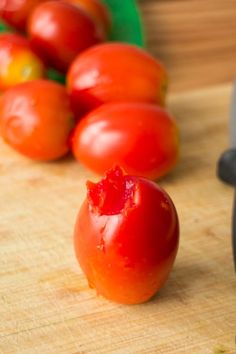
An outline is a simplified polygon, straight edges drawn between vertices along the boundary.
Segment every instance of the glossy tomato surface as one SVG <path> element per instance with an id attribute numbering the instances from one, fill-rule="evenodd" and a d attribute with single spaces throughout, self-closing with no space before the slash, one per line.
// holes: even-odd
<path id="1" fill-rule="evenodd" d="M 68 2 L 83 9 L 86 13 L 90 15 L 97 24 L 103 28 L 105 34 L 108 32 L 111 26 L 111 16 L 107 7 L 102 1 L 96 0 L 66 0 L 66 2 Z"/>
<path id="2" fill-rule="evenodd" d="M 44 64 L 36 54 L 31 50 L 29 41 L 20 35 L 8 33 L 0 34 L 0 90 L 4 90 L 17 84 L 22 82 L 29 81 L 41 78 L 44 76 L 45 72 Z"/>
<path id="3" fill-rule="evenodd" d="M 74 132 L 72 139 L 72 147 L 75 157 L 83 164 L 94 172 L 102 175 L 115 164 L 122 166 L 129 174 L 140 175 L 152 179 L 158 178 L 169 172 L 175 165 L 178 159 L 179 149 L 178 133 L 175 121 L 166 110 L 155 105 L 139 103 L 113 103 L 104 105 L 91 112 L 79 122 Z"/>
<path id="4" fill-rule="evenodd" d="M 103 33 L 91 18 L 85 12 L 70 4 L 62 1 L 48 1 L 40 5 L 34 10 L 29 19 L 28 26 L 28 31 L 33 47 L 51 66 L 60 71 L 66 71 L 69 65 L 77 55 L 79 53 L 89 47 L 100 42 L 103 37 Z"/>
<path id="5" fill-rule="evenodd" d="M 5 142 L 22 154 L 33 159 L 44 160 L 52 160 L 57 159 L 65 155 L 69 149 L 69 135 L 74 123 L 70 108 L 69 99 L 64 87 L 56 83 L 45 80 L 37 80 L 18 85 L 6 91 L 0 98 L 0 126 L 1 134 Z"/>
<path id="6" fill-rule="evenodd" d="M 167 76 L 166 71 L 162 64 L 155 59 L 142 49 L 132 45 L 121 43 L 108 43 L 99 45 L 89 49 L 77 57 L 72 64 L 69 70 L 67 78 L 67 84 L 75 112 L 79 115 L 81 111 L 86 112 L 104 103 L 113 102 L 123 102 L 131 101 L 153 103 L 162 105 L 164 104 L 167 85 Z"/>
<path id="7" fill-rule="evenodd" d="M 97 292 L 107 298 L 120 303 L 129 304 L 136 304 L 149 300 L 164 284 L 171 270 L 177 253 L 179 238 L 179 225 L 177 213 L 173 203 L 167 193 L 151 181 L 135 176 L 125 175 L 120 168 L 116 167 L 108 172 L 105 178 L 96 184 L 88 183 L 88 193 L 78 215 L 75 227 L 74 236 L 75 253 L 82 269 L 87 277 L 90 287 L 95 288 Z"/>
<path id="8" fill-rule="evenodd" d="M 27 21 L 28 17 L 34 8 L 39 4 L 47 0 L 1 0 L 0 3 L 0 15 L 7 23 L 16 28 L 19 30 L 24 31 L 26 28 Z"/>

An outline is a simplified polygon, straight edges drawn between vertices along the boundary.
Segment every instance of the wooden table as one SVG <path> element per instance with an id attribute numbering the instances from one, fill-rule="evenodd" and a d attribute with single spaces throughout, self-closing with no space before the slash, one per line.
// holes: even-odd
<path id="1" fill-rule="evenodd" d="M 161 181 L 161 185 L 170 193 L 177 207 L 181 223 L 181 243 L 175 267 L 167 284 L 151 302 L 135 306 L 118 305 L 96 296 L 94 291 L 90 290 L 84 277 L 75 260 L 72 244 L 72 233 L 76 214 L 85 194 L 85 179 L 96 179 L 70 158 L 50 164 L 36 163 L 21 157 L 1 142 L 0 149 L 0 353 L 7 354 L 36 354 L 115 353 L 124 354 L 128 353 L 179 354 L 200 353 L 205 354 L 236 353 L 235 335 L 236 331 L 236 285 L 231 252 L 230 220 L 233 190 L 217 180 L 215 171 L 217 160 L 222 150 L 227 147 L 227 123 L 231 90 L 231 84 L 216 84 L 213 77 L 210 87 L 207 79 L 199 83 L 192 68 L 187 66 L 188 77 L 183 78 L 180 92 L 181 82 L 175 83 L 182 69 L 180 63 L 170 71 L 172 79 L 172 93 L 169 98 L 169 106 L 178 121 L 182 137 L 182 154 L 180 163 L 173 173 Z M 164 1 L 141 1 L 145 19 L 148 25 L 151 48 L 155 53 L 159 50 L 155 45 L 155 28 L 151 24 L 154 17 L 151 8 L 164 8 Z M 222 69 L 229 74 L 229 69 L 222 59 Z M 170 11 L 172 1 L 166 1 L 166 11 Z M 192 77 L 194 89 L 190 91 Z M 188 2 L 175 1 L 183 5 Z M 234 51 L 231 58 L 235 63 Z"/>

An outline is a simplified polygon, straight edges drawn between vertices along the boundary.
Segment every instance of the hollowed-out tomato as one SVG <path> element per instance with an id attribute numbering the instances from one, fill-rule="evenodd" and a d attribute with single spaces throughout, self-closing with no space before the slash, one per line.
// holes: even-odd
<path id="1" fill-rule="evenodd" d="M 155 179 L 161 177 L 169 172 L 175 165 L 177 161 L 179 152 L 179 140 L 177 127 L 175 121 L 166 110 L 155 105 L 140 103 L 111 103 L 102 106 L 91 112 L 80 121 L 76 127 L 72 137 L 72 149 L 75 156 L 80 162 L 96 173 L 103 174 L 115 164 L 122 166 L 129 174 L 140 175 L 151 179 Z"/>
<path id="2" fill-rule="evenodd" d="M 67 84 L 74 110 L 78 116 L 83 113 L 95 108 L 102 104 L 112 102 L 143 102 L 164 105 L 167 86 L 167 74 L 163 65 L 156 59 L 142 49 L 132 45 L 121 43 L 108 43 L 98 45 L 87 50 L 78 56 L 73 62 L 69 70 L 67 77 Z"/>
<path id="3" fill-rule="evenodd" d="M 149 300 L 165 283 L 172 268 L 177 253 L 179 238 L 179 225 L 177 213 L 173 203 L 167 193 L 153 182 L 136 176 L 125 175 L 120 168 L 116 167 L 108 172 L 105 178 L 96 184 L 88 182 L 88 193 L 78 215 L 75 227 L 74 236 L 75 253 L 82 269 L 87 277 L 90 287 L 95 288 L 99 294 L 114 301 L 126 304 L 136 304 Z"/>
<path id="4" fill-rule="evenodd" d="M 47 161 L 57 159 L 65 155 L 69 150 L 69 135 L 74 124 L 73 117 L 70 108 L 69 98 L 64 87 L 54 82 L 45 80 L 35 80 L 15 86 L 7 90 L 0 98 L 0 128 L 1 134 L 6 143 L 22 154 L 33 159 L 42 160 Z"/>

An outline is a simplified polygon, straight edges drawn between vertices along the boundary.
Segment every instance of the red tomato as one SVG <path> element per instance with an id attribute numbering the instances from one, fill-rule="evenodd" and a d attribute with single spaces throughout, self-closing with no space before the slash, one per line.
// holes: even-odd
<path id="1" fill-rule="evenodd" d="M 74 110 L 78 115 L 82 112 L 86 112 L 104 103 L 110 102 L 131 101 L 154 103 L 163 104 L 165 98 L 167 82 L 167 75 L 163 66 L 155 59 L 143 50 L 132 45 L 121 43 L 109 43 L 100 45 L 89 49 L 77 57 L 70 67 L 67 79 L 67 83 Z"/>
<path id="2" fill-rule="evenodd" d="M 34 10 L 29 19 L 28 30 L 33 47 L 50 65 L 60 71 L 66 71 L 69 65 L 78 53 L 91 46 L 100 42 L 101 42 L 103 34 L 99 33 L 99 29 L 91 18 L 85 12 L 70 4 L 58 1 L 48 1 L 40 5 Z"/>
<path id="3" fill-rule="evenodd" d="M 0 14 L 3 19 L 9 24 L 19 30 L 25 30 L 26 28 L 27 19 L 29 15 L 36 6 L 47 0 L 1 0 L 0 3 Z"/>
<path id="4" fill-rule="evenodd" d="M 111 26 L 111 17 L 107 7 L 100 1 L 98 0 L 66 0 L 66 2 L 68 2 L 72 4 L 81 8 L 87 12 L 100 27 L 101 25 L 103 29 L 105 34 L 108 32 Z"/>
<path id="5" fill-rule="evenodd" d="M 31 49 L 28 40 L 23 37 L 19 35 L 15 34 L 5 33 L 7 34 L 0 34 L 0 90 L 4 90 L 19 83 L 33 80 L 38 79 L 43 77 L 45 73 L 45 69 L 42 62 Z"/>
<path id="6" fill-rule="evenodd" d="M 24 155 L 33 159 L 44 160 L 53 160 L 61 157 L 67 153 L 69 149 L 68 143 L 69 135 L 74 123 L 69 103 L 69 99 L 63 86 L 51 81 L 43 80 L 37 80 L 18 85 L 6 91 L 0 98 L 0 127 L 2 136 L 5 141 L 19 152 Z"/>
<path id="7" fill-rule="evenodd" d="M 108 172 L 105 178 L 96 184 L 88 182 L 88 193 L 77 218 L 74 234 L 74 243 L 76 255 L 82 269 L 87 277 L 90 287 L 95 288 L 97 292 L 107 298 L 120 303 L 129 304 L 136 304 L 149 300 L 163 285 L 167 279 L 172 267 L 177 253 L 179 237 L 179 225 L 177 213 L 173 203 L 167 193 L 151 181 L 142 178 L 123 174 L 120 168 L 116 167 Z"/>
<path id="8" fill-rule="evenodd" d="M 175 121 L 171 117 L 164 109 L 154 105 L 141 103 L 123 103 L 117 104 L 113 103 L 104 105 L 93 111 L 79 122 L 72 137 L 72 147 L 75 157 L 83 164 L 96 173 L 103 174 L 115 164 L 121 165 L 129 174 L 140 175 L 148 178 L 155 179 L 164 175 L 171 170 L 176 163 L 178 158 L 178 133 Z"/>

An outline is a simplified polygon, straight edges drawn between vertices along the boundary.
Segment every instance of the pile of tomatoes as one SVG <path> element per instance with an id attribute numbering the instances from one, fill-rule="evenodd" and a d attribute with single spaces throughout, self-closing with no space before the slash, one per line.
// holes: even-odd
<path id="1" fill-rule="evenodd" d="M 2 18 L 19 32 L 0 34 L 0 89 L 2 93 L 0 103 L 0 120 L 1 134 L 4 140 L 19 152 L 30 158 L 45 161 L 57 159 L 72 151 L 76 159 L 96 173 L 102 174 L 115 164 L 121 165 L 129 173 L 155 179 L 167 174 L 175 166 L 178 156 L 178 133 L 175 121 L 164 108 L 167 85 L 167 74 L 163 65 L 144 50 L 129 44 L 114 42 L 106 42 L 111 24 L 111 16 L 105 5 L 98 0 L 56 0 L 52 1 L 40 0 L 8 0 L 1 2 L 0 14 Z M 61 85 L 48 79 L 47 75 L 49 67 L 66 76 L 66 86 Z"/>
<path id="2" fill-rule="evenodd" d="M 133 45 L 108 41 L 112 18 L 104 3 L 97 0 L 2 0 L 0 4 L 0 17 L 15 30 L 0 34 L 0 129 L 3 140 L 20 153 L 32 159 L 47 161 L 59 159 L 71 151 L 77 160 L 94 172 L 106 176 L 97 184 L 88 183 L 88 197 L 83 205 L 76 224 L 75 237 L 75 248 L 78 259 L 92 286 L 105 296 L 113 300 L 126 303 L 137 303 L 149 299 L 164 283 L 174 262 L 178 245 L 178 218 L 173 203 L 165 192 L 146 178 L 154 180 L 167 174 L 177 163 L 179 146 L 178 131 L 175 120 L 165 108 L 165 101 L 168 82 L 166 69 L 160 62 L 144 50 Z M 66 78 L 66 85 L 48 79 L 48 71 L 53 70 Z"/>

